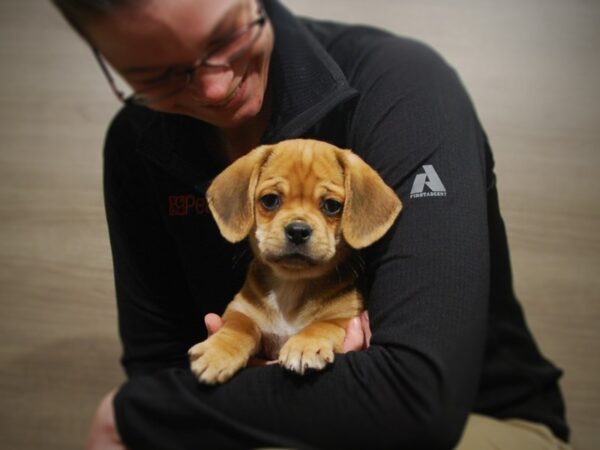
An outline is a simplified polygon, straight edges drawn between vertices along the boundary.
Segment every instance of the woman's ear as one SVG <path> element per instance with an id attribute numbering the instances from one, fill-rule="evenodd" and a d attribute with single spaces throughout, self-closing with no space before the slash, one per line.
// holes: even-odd
<path id="1" fill-rule="evenodd" d="M 272 150 L 272 146 L 260 146 L 236 160 L 215 178 L 208 189 L 206 197 L 211 212 L 223 237 L 233 243 L 243 240 L 250 232 L 254 224 L 254 194 L 261 168 L 268 158 Z"/>
<path id="2" fill-rule="evenodd" d="M 367 247 L 379 239 L 388 231 L 400 212 L 402 207 L 401 201 L 392 189 L 387 186 L 379 174 L 359 157 L 348 150 L 338 150 L 338 159 L 344 169 L 345 193 L 345 201 L 341 224 L 343 236 L 350 246 L 356 249 Z"/>

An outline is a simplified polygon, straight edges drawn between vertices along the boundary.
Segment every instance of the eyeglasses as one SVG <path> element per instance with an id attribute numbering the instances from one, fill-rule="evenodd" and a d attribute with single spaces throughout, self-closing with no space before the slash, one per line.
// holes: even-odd
<path id="1" fill-rule="evenodd" d="M 136 90 L 132 95 L 128 96 L 118 87 L 115 79 L 111 74 L 107 64 L 101 54 L 96 48 L 92 48 L 95 57 L 115 95 L 122 102 L 127 104 L 131 103 L 144 106 L 154 104 L 176 95 L 184 90 L 192 81 L 197 73 L 203 70 L 207 73 L 212 70 L 227 69 L 238 59 L 246 54 L 253 46 L 260 36 L 268 18 L 260 0 L 257 0 L 258 6 L 258 18 L 226 37 L 211 50 L 188 68 L 172 68 L 159 78 L 151 81 L 145 88 Z"/>

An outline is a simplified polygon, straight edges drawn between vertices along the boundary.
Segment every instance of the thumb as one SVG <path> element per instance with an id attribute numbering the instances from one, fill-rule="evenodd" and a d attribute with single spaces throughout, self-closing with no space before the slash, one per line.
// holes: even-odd
<path id="1" fill-rule="evenodd" d="M 360 317 L 355 317 L 349 321 L 346 330 L 346 335 L 343 344 L 343 352 L 346 353 L 352 351 L 359 351 L 363 349 L 365 345 L 365 337 L 363 331 Z"/>

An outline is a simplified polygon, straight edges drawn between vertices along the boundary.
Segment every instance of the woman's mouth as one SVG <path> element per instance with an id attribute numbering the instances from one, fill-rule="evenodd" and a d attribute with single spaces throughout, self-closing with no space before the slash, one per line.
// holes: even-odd
<path id="1" fill-rule="evenodd" d="M 207 105 L 208 107 L 222 109 L 232 106 L 242 97 L 243 91 L 245 91 L 246 81 L 248 73 L 248 67 L 241 78 L 239 82 L 233 90 L 220 102 L 212 104 Z"/>
<path id="2" fill-rule="evenodd" d="M 243 78 L 240 82 L 234 89 L 224 100 L 220 102 L 215 104 L 211 104 L 210 106 L 215 107 L 220 107 L 226 105 L 238 92 L 240 88 L 243 81 Z"/>

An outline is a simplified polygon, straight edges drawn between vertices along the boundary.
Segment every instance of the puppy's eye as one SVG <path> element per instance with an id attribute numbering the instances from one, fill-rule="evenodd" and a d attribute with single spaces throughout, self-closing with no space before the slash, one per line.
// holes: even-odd
<path id="1" fill-rule="evenodd" d="M 338 214 L 341 212 L 343 205 L 339 201 L 332 199 L 324 199 L 321 204 L 321 208 L 326 215 L 333 216 Z"/>
<path id="2" fill-rule="evenodd" d="M 264 208 L 269 211 L 273 211 L 279 207 L 281 202 L 279 195 L 275 194 L 268 194 L 261 197 L 260 200 L 261 203 Z"/>

